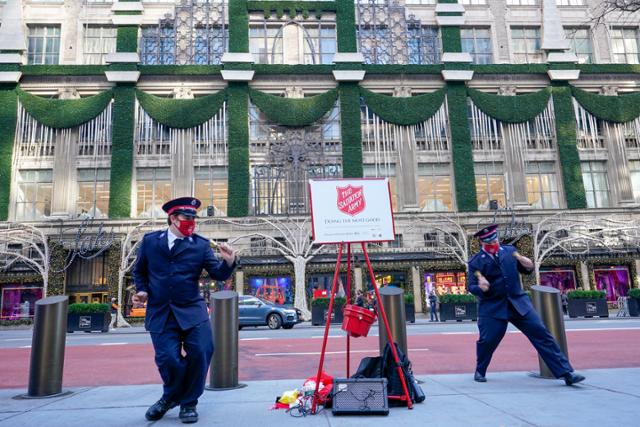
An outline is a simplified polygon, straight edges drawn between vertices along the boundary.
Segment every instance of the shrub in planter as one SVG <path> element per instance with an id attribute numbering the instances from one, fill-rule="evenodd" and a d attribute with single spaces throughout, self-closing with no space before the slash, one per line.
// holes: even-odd
<path id="1" fill-rule="evenodd" d="M 468 320 L 476 320 L 478 311 L 476 297 L 471 294 L 444 294 L 439 296 L 440 302 L 440 321 L 443 322 L 447 320 L 455 320 L 459 321 L 467 319 Z"/>
<path id="2" fill-rule="evenodd" d="M 320 325 L 325 324 L 330 298 L 317 298 L 311 301 L 312 321 L 312 325 Z M 343 319 L 343 308 L 346 302 L 346 298 L 342 297 L 335 297 L 334 301 L 333 312 L 331 318 L 331 323 L 342 323 Z"/>
<path id="3" fill-rule="evenodd" d="M 95 304 L 78 303 L 69 305 L 68 310 L 68 315 L 67 332 L 82 331 L 95 331 L 108 332 L 109 325 L 111 320 L 110 307 L 108 304 Z"/>
<path id="4" fill-rule="evenodd" d="M 635 317 L 640 316 L 640 289 L 634 288 L 629 290 L 628 297 L 628 303 L 629 315 Z"/>
<path id="5" fill-rule="evenodd" d="M 595 316 L 604 317 L 608 317 L 609 314 L 606 299 L 606 293 L 603 291 L 581 290 L 567 292 L 568 304 L 568 313 L 571 318 L 580 317 L 591 317 Z"/>
<path id="6" fill-rule="evenodd" d="M 411 323 L 415 323 L 415 314 L 414 295 L 408 293 L 404 295 L 405 311 L 406 317 L 406 321 Z"/>

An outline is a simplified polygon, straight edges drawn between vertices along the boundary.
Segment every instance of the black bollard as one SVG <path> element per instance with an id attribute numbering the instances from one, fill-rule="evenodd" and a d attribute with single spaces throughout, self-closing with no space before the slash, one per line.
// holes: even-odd
<path id="1" fill-rule="evenodd" d="M 227 390 L 246 386 L 238 383 L 238 347 L 239 343 L 238 332 L 239 328 L 238 307 L 238 294 L 234 291 L 222 291 L 211 294 L 211 315 L 214 349 L 210 372 L 210 382 L 206 389 L 211 390 Z"/>
<path id="2" fill-rule="evenodd" d="M 393 286 L 385 286 L 379 290 L 385 312 L 389 323 L 390 329 L 393 339 L 398 345 L 401 351 L 408 357 L 406 325 L 406 318 L 404 298 L 404 291 L 400 288 Z M 379 340 L 380 354 L 381 356 L 388 341 L 384 324 L 381 318 L 378 318 L 379 332 Z"/>
<path id="3" fill-rule="evenodd" d="M 560 295 L 560 291 L 552 287 L 536 285 L 531 287 L 533 297 L 532 300 L 534 307 L 540 316 L 545 325 L 557 342 L 560 348 L 568 358 L 567 343 Z M 539 355 L 540 377 L 545 378 L 555 378 L 550 370 Z"/>
<path id="4" fill-rule="evenodd" d="M 63 374 L 67 320 L 68 296 L 53 296 L 36 301 L 35 306 L 35 315 L 32 339 L 28 392 L 24 397 L 35 398 L 54 397 L 62 394 L 62 380 Z"/>

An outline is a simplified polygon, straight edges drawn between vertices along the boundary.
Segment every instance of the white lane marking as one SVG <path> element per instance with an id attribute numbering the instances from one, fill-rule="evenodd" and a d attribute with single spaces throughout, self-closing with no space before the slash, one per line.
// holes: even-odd
<path id="1" fill-rule="evenodd" d="M 258 353 L 254 355 L 258 357 L 271 356 L 299 356 L 320 355 L 322 352 L 289 352 L 291 353 L 283 352 L 278 353 Z M 372 349 L 370 350 L 351 350 L 350 353 L 378 353 L 380 349 Z M 329 355 L 346 354 L 346 350 L 344 351 L 326 351 L 324 355 Z M 423 351 L 429 351 L 429 348 L 419 348 L 415 349 L 411 348 L 409 350 L 410 352 Z"/>
<path id="2" fill-rule="evenodd" d="M 30 349 L 31 347 L 31 345 L 27 345 L 29 346 L 21 346 L 17 348 L 25 348 Z"/>
<path id="3" fill-rule="evenodd" d="M 265 340 L 269 340 L 272 338 L 264 337 L 256 337 L 254 338 L 243 338 L 239 340 L 242 341 L 254 341 Z"/>
<path id="4" fill-rule="evenodd" d="M 442 332 L 439 334 L 446 335 L 466 335 L 477 334 L 477 332 L 466 332 L 463 331 L 459 332 Z"/>
<path id="5" fill-rule="evenodd" d="M 626 330 L 640 330 L 640 327 L 623 327 L 619 328 L 582 328 L 570 329 L 566 329 L 567 332 L 580 331 L 605 331 Z"/>
<path id="6" fill-rule="evenodd" d="M 101 343 L 98 345 L 103 346 L 109 346 L 124 345 L 128 345 L 128 343 L 126 342 L 115 342 L 113 343 Z"/>
<path id="7" fill-rule="evenodd" d="M 328 338 L 342 338 L 346 336 L 346 334 L 344 335 L 328 335 Z M 311 338 L 313 339 L 324 338 L 324 335 L 321 335 L 317 336 L 312 336 Z"/>
<path id="8" fill-rule="evenodd" d="M 8 341 L 6 342 L 13 341 L 22 341 L 31 340 L 32 338 L 28 337 L 30 338 L 16 338 L 6 339 L 2 341 Z"/>

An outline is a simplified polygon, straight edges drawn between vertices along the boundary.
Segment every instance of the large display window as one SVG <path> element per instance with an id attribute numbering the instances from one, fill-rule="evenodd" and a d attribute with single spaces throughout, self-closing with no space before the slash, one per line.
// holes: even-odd
<path id="1" fill-rule="evenodd" d="M 575 268 L 569 267 L 558 267 L 554 268 L 544 269 L 540 271 L 540 284 L 544 286 L 549 286 L 557 289 L 564 293 L 576 289 L 577 285 Z"/>
<path id="2" fill-rule="evenodd" d="M 35 302 L 43 297 L 43 288 L 40 286 L 31 286 L 9 285 L 2 288 L 1 305 L 2 308 L 0 318 L 4 320 L 16 320 L 33 318 L 35 311 Z"/>
<path id="3" fill-rule="evenodd" d="M 626 296 L 630 286 L 630 279 L 629 268 L 626 266 L 617 266 L 599 267 L 601 266 L 594 268 L 594 276 L 597 290 L 601 290 L 606 291 L 606 295 L 607 301 L 613 302 L 617 301 L 617 297 Z"/>
<path id="4" fill-rule="evenodd" d="M 425 272 L 423 277 L 425 290 L 425 295 L 429 295 L 432 289 L 435 289 L 437 294 L 441 295 L 444 294 L 463 294 L 467 293 L 466 284 L 466 273 L 461 271 L 443 271 L 439 272 Z"/>
<path id="5" fill-rule="evenodd" d="M 294 299 L 291 276 L 276 276 L 266 277 L 254 276 L 249 278 L 249 287 L 251 295 L 259 297 L 273 302 L 277 304 L 293 304 L 293 299 Z"/>
<path id="6" fill-rule="evenodd" d="M 406 289 L 407 277 L 406 272 L 400 272 L 396 271 L 394 272 L 383 272 L 375 274 L 375 280 L 378 287 L 390 286 L 394 286 Z M 373 290 L 369 277 L 368 271 L 364 270 L 363 271 L 365 285 L 367 290 Z M 375 271 L 375 265 L 374 268 L 374 273 Z"/>

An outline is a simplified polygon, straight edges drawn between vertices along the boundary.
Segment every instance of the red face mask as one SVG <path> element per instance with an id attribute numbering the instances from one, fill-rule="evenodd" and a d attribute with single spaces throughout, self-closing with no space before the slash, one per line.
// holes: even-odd
<path id="1" fill-rule="evenodd" d="M 501 245 L 497 242 L 494 243 L 482 243 L 482 246 L 485 251 L 492 255 L 498 254 L 497 253 Z"/>
<path id="2" fill-rule="evenodd" d="M 193 233 L 195 229 L 195 220 L 179 220 L 176 226 L 180 233 L 187 237 L 191 236 Z"/>

